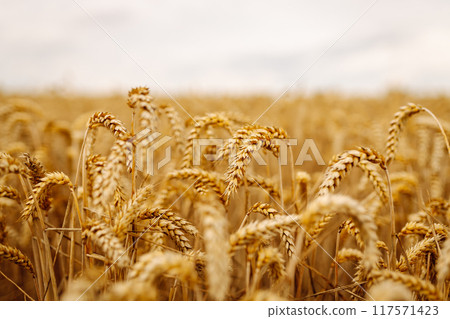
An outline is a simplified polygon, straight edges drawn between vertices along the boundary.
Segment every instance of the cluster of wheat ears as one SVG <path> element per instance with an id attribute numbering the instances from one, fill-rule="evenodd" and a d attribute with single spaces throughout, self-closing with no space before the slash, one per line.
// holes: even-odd
<path id="1" fill-rule="evenodd" d="M 0 164 L 0 274 L 2 299 L 35 300 L 448 300 L 450 289 L 450 241 L 447 237 L 450 225 L 450 185 L 447 179 L 450 150 L 447 136 L 450 125 L 423 106 L 411 104 L 401 107 L 390 123 L 384 150 L 363 146 L 339 152 L 318 175 L 295 164 L 292 156 L 285 167 L 278 160 L 281 145 L 273 141 L 290 137 L 283 128 L 254 124 L 233 113 L 209 113 L 184 122 L 175 107 L 155 103 L 147 88 L 138 87 L 128 93 L 129 128 L 111 112 L 95 112 L 83 124 L 40 120 L 43 110 L 29 101 L 18 100 L 0 106 L 0 117 L 3 122 Z M 140 155 L 137 134 L 144 129 L 154 132 L 165 130 L 165 134 L 172 137 L 170 162 L 153 174 L 148 174 L 137 165 Z M 204 156 L 198 166 L 193 164 L 195 139 L 225 137 L 225 145 L 201 148 L 202 155 L 219 154 L 216 161 L 207 161 Z M 413 156 L 400 156 L 401 140 L 408 132 L 401 134 L 411 118 L 417 118 Z M 255 153 L 262 154 L 269 164 L 259 168 L 252 160 Z M 64 161 L 68 171 L 52 171 L 44 164 L 52 162 L 59 168 Z"/>

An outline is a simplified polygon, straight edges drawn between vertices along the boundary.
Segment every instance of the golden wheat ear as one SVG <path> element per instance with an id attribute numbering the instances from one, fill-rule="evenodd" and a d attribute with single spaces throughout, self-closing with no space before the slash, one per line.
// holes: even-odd
<path id="1" fill-rule="evenodd" d="M 420 105 L 417 105 L 409 102 L 406 106 L 402 106 L 396 114 L 395 112 L 394 118 L 390 124 L 386 146 L 386 164 L 390 164 L 394 160 L 397 149 L 398 139 L 399 141 L 399 136 L 407 120 L 415 114 L 423 111 L 429 114 L 436 122 L 444 138 L 449 156 L 450 156 L 450 147 L 448 139 L 444 129 L 442 125 L 435 115 L 428 109 Z"/>
<path id="2" fill-rule="evenodd" d="M 29 272 L 34 276 L 35 276 L 35 272 L 34 267 L 32 263 L 29 258 L 22 253 L 19 249 L 4 244 L 0 244 L 0 257 L 4 259 L 12 262 L 18 265 Z"/>
<path id="3" fill-rule="evenodd" d="M 424 296 L 427 300 L 432 301 L 436 301 L 443 300 L 441 293 L 438 290 L 431 282 L 421 279 L 411 275 L 397 272 L 389 270 L 374 270 L 370 275 L 375 282 L 390 279 L 394 281 L 402 284 L 418 294 Z"/>
<path id="4" fill-rule="evenodd" d="M 114 233 L 110 226 L 100 221 L 95 220 L 87 220 L 83 226 L 82 237 L 86 240 L 91 240 L 93 244 L 97 246 L 105 255 L 106 259 L 109 264 L 113 264 L 121 268 L 127 267 L 130 262 L 128 255 L 126 253 L 127 251 L 124 247 L 121 242 Z"/>
<path id="5" fill-rule="evenodd" d="M 68 185 L 71 191 L 73 191 L 73 186 L 68 176 L 63 173 L 59 172 L 52 172 L 50 173 L 46 173 L 44 177 L 41 178 L 39 183 L 33 188 L 32 193 L 29 197 L 25 205 L 25 207 L 20 218 L 22 220 L 26 220 L 34 214 L 37 210 L 42 209 L 48 209 L 50 205 L 49 200 L 49 192 L 51 188 L 57 185 Z"/>
<path id="6" fill-rule="evenodd" d="M 230 245 L 228 241 L 228 222 L 225 214 L 224 209 L 221 205 L 216 204 L 213 199 L 208 203 L 199 203 L 196 208 L 196 212 L 199 214 L 202 221 L 204 241 L 206 253 L 205 257 L 207 281 L 209 289 L 208 291 L 211 299 L 216 300 L 226 300 L 228 291 L 229 291 L 232 279 L 230 273 L 231 258 L 229 253 Z"/>
<path id="7" fill-rule="evenodd" d="M 277 140 L 287 138 L 287 134 L 282 128 L 268 127 L 263 127 L 250 132 L 250 133 L 241 143 L 238 150 L 225 174 L 226 188 L 224 192 L 224 197 L 228 203 L 230 199 L 231 195 L 237 191 L 238 187 L 242 184 L 246 174 L 246 167 L 250 164 L 252 155 L 261 149 L 265 149 L 271 152 L 277 158 L 279 154 L 279 145 L 277 144 Z"/>

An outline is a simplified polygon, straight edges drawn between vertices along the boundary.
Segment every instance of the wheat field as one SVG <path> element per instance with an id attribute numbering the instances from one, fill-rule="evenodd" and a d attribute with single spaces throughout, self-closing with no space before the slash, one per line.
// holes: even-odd
<path id="1" fill-rule="evenodd" d="M 267 96 L 183 96 L 174 101 L 162 97 L 154 98 L 147 87 L 137 87 L 125 94 L 106 97 L 73 96 L 56 92 L 33 96 L 0 94 L 0 117 L 2 121 L 0 143 L 0 300 L 305 300 L 450 300 L 450 242 L 447 238 L 450 225 L 450 150 L 448 140 L 450 129 L 450 98 L 446 96 L 416 96 L 394 91 L 377 98 L 346 96 L 333 93 L 287 96 L 258 118 L 274 100 Z M 219 141 L 223 144 L 202 144 L 198 141 Z M 304 148 L 306 140 L 315 147 Z M 278 142 L 290 140 L 289 146 Z"/>

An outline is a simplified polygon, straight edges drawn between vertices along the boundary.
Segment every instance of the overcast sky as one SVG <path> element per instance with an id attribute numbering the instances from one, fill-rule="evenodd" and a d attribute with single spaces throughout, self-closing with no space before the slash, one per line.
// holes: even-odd
<path id="1" fill-rule="evenodd" d="M 66 86 L 71 90 L 92 93 L 118 90 L 126 92 L 132 86 L 147 85 L 154 91 L 160 91 L 159 85 L 170 93 L 195 92 L 214 92 L 229 93 L 262 92 L 279 93 L 288 88 L 307 70 L 306 74 L 290 89 L 310 92 L 325 89 L 341 90 L 351 93 L 373 93 L 392 87 L 431 92 L 450 91 L 450 0 L 406 1 L 379 0 L 351 27 L 374 0 L 336 1 L 309 1 L 287 0 L 270 1 L 200 0 L 184 1 L 156 0 L 124 1 L 102 0 L 42 0 L 12 1 L 0 0 L 0 90 L 38 90 Z"/>

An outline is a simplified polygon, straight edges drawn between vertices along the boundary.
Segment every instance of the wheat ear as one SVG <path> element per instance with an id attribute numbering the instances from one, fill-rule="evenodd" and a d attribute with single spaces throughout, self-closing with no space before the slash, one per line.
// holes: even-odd
<path id="1" fill-rule="evenodd" d="M 449 277 L 450 273 L 450 240 L 446 239 L 443 244 L 441 251 L 441 253 L 437 261 L 436 265 L 437 277 L 437 281 L 439 286 L 443 291 L 446 283 L 446 281 Z"/>
<path id="2" fill-rule="evenodd" d="M 270 219 L 272 219 L 280 213 L 276 210 L 269 204 L 265 203 L 257 202 L 249 210 L 248 214 L 254 213 L 258 213 L 262 214 Z M 294 238 L 289 230 L 284 229 L 280 231 L 281 237 L 286 249 L 288 256 L 292 256 L 295 252 Z"/>
<path id="3" fill-rule="evenodd" d="M 177 150 L 181 151 L 184 145 L 182 137 L 183 129 L 182 121 L 180 116 L 178 112 L 171 106 L 163 104 L 164 105 L 160 105 L 157 109 L 158 114 L 162 115 L 163 113 L 167 116 L 170 126 L 171 131 L 175 140 L 176 146 L 177 146 Z"/>
<path id="4" fill-rule="evenodd" d="M 123 140 L 127 140 L 130 136 L 125 126 L 122 121 L 118 120 L 114 115 L 108 112 L 95 112 L 90 118 L 88 124 L 88 129 L 94 130 L 99 127 L 104 127 L 108 129 L 116 138 Z"/>
<path id="5" fill-rule="evenodd" d="M 186 147 L 182 160 L 181 168 L 187 168 L 192 167 L 193 159 L 194 141 L 199 138 L 202 129 L 207 129 L 212 126 L 225 128 L 227 130 L 231 133 L 232 131 L 230 126 L 232 122 L 224 114 L 218 113 L 211 113 L 213 114 L 208 114 L 202 117 L 196 117 L 194 126 L 191 130 L 188 136 Z"/>
<path id="6" fill-rule="evenodd" d="M 175 215 L 175 213 L 170 209 L 150 208 L 139 212 L 137 216 L 139 220 L 158 218 L 158 217 L 170 221 L 175 225 L 180 228 L 184 231 L 193 236 L 197 236 L 198 232 L 197 228 L 190 223 L 190 222 L 183 218 Z"/>
<path id="7" fill-rule="evenodd" d="M 89 239 L 104 252 L 107 258 L 108 262 L 112 263 L 116 265 L 121 268 L 128 266 L 130 261 L 127 255 L 126 256 L 126 251 L 119 239 L 115 235 L 111 227 L 101 221 L 87 220 L 83 226 L 83 230 L 82 235 L 84 239 Z"/>
<path id="8" fill-rule="evenodd" d="M 22 163 L 18 160 L 14 158 L 9 154 L 8 153 L 0 152 L 0 176 L 7 174 L 19 174 L 23 176 L 26 176 L 26 170 Z"/>
<path id="9" fill-rule="evenodd" d="M 39 183 L 34 187 L 32 193 L 29 197 L 26 203 L 23 211 L 21 216 L 21 220 L 27 220 L 36 211 L 37 207 L 42 208 L 48 208 L 48 193 L 53 186 L 58 185 L 68 185 L 71 190 L 73 190 L 73 186 L 68 176 L 63 173 L 59 172 L 52 172 L 50 173 L 46 173 Z"/>
<path id="10" fill-rule="evenodd" d="M 246 173 L 246 168 L 250 163 L 252 154 L 257 152 L 262 148 L 269 150 L 277 157 L 279 150 L 279 146 L 276 140 L 288 138 L 286 133 L 282 128 L 265 127 L 252 131 L 251 133 L 241 144 L 237 153 L 234 157 L 230 165 L 225 174 L 225 180 L 227 184 L 224 194 L 225 199 L 228 201 L 231 195 L 237 191 L 238 186 L 242 184 Z"/>
<path id="11" fill-rule="evenodd" d="M 357 263 L 362 259 L 364 258 L 364 253 L 357 249 L 345 248 L 341 248 L 336 255 L 335 261 L 338 263 L 343 263 L 349 261 L 351 261 Z"/>
<path id="12" fill-rule="evenodd" d="M 157 119 L 156 106 L 151 102 L 155 99 L 150 95 L 150 89 L 146 87 L 137 87 L 130 90 L 128 94 L 128 98 L 127 103 L 130 108 L 134 109 L 138 109 L 139 113 L 140 113 L 139 126 L 141 130 L 148 128 L 152 132 L 156 131 L 157 127 Z"/>
<path id="13" fill-rule="evenodd" d="M 403 284 L 410 289 L 419 294 L 425 297 L 431 301 L 435 301 L 442 300 L 442 297 L 440 293 L 437 289 L 431 282 L 423 280 L 414 276 L 398 272 L 387 270 L 375 270 L 371 273 L 371 277 L 377 281 L 391 279 L 395 281 Z"/>
<path id="14" fill-rule="evenodd" d="M 400 133 L 401 132 L 406 121 L 413 115 L 418 113 L 423 110 L 421 106 L 416 105 L 412 103 L 410 103 L 405 106 L 400 107 L 399 112 L 395 113 L 394 118 L 390 123 L 386 145 L 386 154 L 385 159 L 387 164 L 394 160 L 397 146 Z"/>
<path id="15" fill-rule="evenodd" d="M 369 167 L 364 162 L 369 162 L 380 166 L 384 171 L 386 168 L 384 158 L 376 151 L 370 148 L 360 147 L 355 150 L 346 151 L 340 154 L 331 162 L 326 171 L 324 179 L 319 188 L 318 196 L 323 196 L 333 191 L 337 187 L 338 187 L 341 181 L 349 172 L 352 168 L 362 162 L 364 163 L 360 167 L 364 170 Z M 367 174 L 373 177 L 373 172 L 368 170 Z M 379 184 L 376 188 L 380 189 Z"/>
<path id="16" fill-rule="evenodd" d="M 28 257 L 23 254 L 19 249 L 4 244 L 0 244 L 0 257 L 4 259 L 12 262 L 16 264 L 30 272 L 34 277 L 35 275 L 35 271 L 33 265 Z"/>
<path id="17" fill-rule="evenodd" d="M 28 174 L 32 185 L 34 185 L 38 184 L 45 175 L 46 171 L 43 166 L 42 164 L 37 158 L 33 157 L 27 153 L 23 154 L 23 155 L 25 159 L 24 164 L 28 169 Z"/>
<path id="18" fill-rule="evenodd" d="M 93 183 L 92 188 L 93 206 L 97 209 L 106 210 L 108 207 L 108 202 L 113 196 L 122 173 L 125 169 L 126 163 L 126 142 L 120 139 L 116 139 L 106 163 L 103 169 L 102 174 L 97 176 Z"/>
<path id="19" fill-rule="evenodd" d="M 194 263 L 188 258 L 182 256 L 182 255 L 170 252 L 150 252 L 141 256 L 138 261 L 133 265 L 127 278 L 134 283 L 140 282 L 144 282 L 152 284 L 156 279 L 165 274 L 169 274 L 176 277 L 184 282 L 197 282 L 197 277 Z"/>
<path id="20" fill-rule="evenodd" d="M 400 272 L 404 272 L 408 271 L 408 266 L 414 266 L 418 261 L 422 257 L 428 253 L 432 253 L 436 255 L 437 251 L 436 242 L 440 241 L 443 237 L 438 237 L 436 238 L 426 238 L 420 241 L 406 251 L 406 257 L 402 255 L 400 259 L 397 263 L 396 267 Z"/>
<path id="21" fill-rule="evenodd" d="M 0 185 L 0 198 L 7 198 L 15 200 L 18 202 L 20 202 L 19 195 L 18 191 L 14 188 L 10 186 Z"/>
<path id="22" fill-rule="evenodd" d="M 191 250 L 192 248 L 188 239 L 185 235 L 184 230 L 188 228 L 188 232 L 196 234 L 196 230 L 191 224 L 186 221 L 179 218 L 175 217 L 171 214 L 170 210 L 166 210 L 157 208 L 143 211 L 138 218 L 142 220 L 145 219 L 150 219 L 150 227 L 159 230 L 170 237 L 176 244 L 181 251 L 185 253 Z"/>
<path id="23" fill-rule="evenodd" d="M 292 226 L 300 223 L 300 217 L 297 215 L 292 215 L 288 216 L 278 216 L 272 219 L 255 222 L 249 224 L 241 228 L 234 233 L 230 236 L 231 252 L 233 252 L 238 249 L 250 245 L 255 245 L 255 243 L 260 242 L 266 240 L 272 236 L 280 233 L 280 231 L 287 229 Z"/>
<path id="24" fill-rule="evenodd" d="M 286 272 L 284 264 L 284 260 L 281 253 L 276 249 L 272 247 L 266 247 L 259 250 L 258 249 L 257 258 L 255 272 L 255 277 L 262 276 L 264 271 L 263 267 L 267 269 L 271 278 L 277 283 L 284 275 L 285 277 Z"/>
<path id="25" fill-rule="evenodd" d="M 225 300 L 227 296 L 228 291 L 231 281 L 229 270 L 230 264 L 230 258 L 229 253 L 230 245 L 228 241 L 228 226 L 223 207 L 219 205 L 215 204 L 214 200 L 211 200 L 210 204 L 202 203 L 198 205 L 197 210 L 201 217 L 204 234 L 203 233 L 206 253 L 206 271 L 209 293 L 212 299 L 217 300 Z"/>
<path id="26" fill-rule="evenodd" d="M 207 171 L 201 169 L 195 168 L 187 168 L 179 170 L 173 171 L 167 175 L 168 179 L 188 179 L 196 181 L 195 182 L 194 188 L 201 193 L 204 193 L 204 189 L 207 187 L 211 189 L 218 197 L 222 202 L 223 200 L 222 195 L 224 191 L 224 186 L 219 176 Z"/>
<path id="27" fill-rule="evenodd" d="M 362 205 L 357 201 L 347 196 L 339 195 L 328 195 L 326 196 L 318 197 L 310 204 L 308 208 L 302 216 L 302 219 L 305 224 L 309 224 L 311 220 L 315 220 L 314 216 L 321 215 L 340 214 L 352 218 L 356 225 L 361 231 L 361 236 L 364 240 L 365 246 L 363 264 L 364 268 L 368 271 L 375 268 L 380 256 L 380 252 L 377 248 L 376 244 L 378 240 L 376 225 L 372 216 L 367 213 Z"/>

